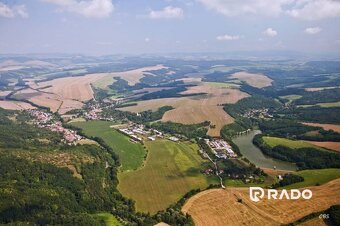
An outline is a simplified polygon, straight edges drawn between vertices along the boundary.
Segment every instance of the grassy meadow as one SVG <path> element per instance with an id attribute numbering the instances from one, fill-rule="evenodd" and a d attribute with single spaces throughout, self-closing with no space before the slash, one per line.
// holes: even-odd
<path id="1" fill-rule="evenodd" d="M 288 189 L 303 188 L 301 187 L 315 186 L 316 184 L 320 185 L 328 182 L 335 179 L 340 178 L 340 169 L 335 168 L 332 168 L 328 169 L 308 170 L 299 171 L 293 174 L 301 175 L 304 179 L 304 181 L 286 186 L 282 188 Z"/>
<path id="2" fill-rule="evenodd" d="M 130 142 L 130 138 L 122 134 L 113 128 L 109 127 L 114 123 L 103 121 L 90 121 L 86 122 L 76 122 L 71 124 L 78 127 L 82 129 L 85 134 L 89 136 L 98 137 L 102 138 L 106 144 L 110 146 L 119 156 L 122 165 L 121 170 L 132 170 L 136 169 L 142 165 L 146 152 L 142 144 Z"/>
<path id="3" fill-rule="evenodd" d="M 106 223 L 104 224 L 107 226 L 123 226 L 123 224 L 117 220 L 117 218 L 113 215 L 109 213 L 105 212 L 100 212 L 102 213 L 98 213 L 94 214 L 94 218 L 95 217 L 101 220 Z"/>
<path id="4" fill-rule="evenodd" d="M 274 137 L 268 136 L 264 136 L 263 139 L 267 145 L 268 145 L 272 148 L 279 145 L 285 146 L 294 149 L 310 147 L 315 148 L 321 150 L 326 150 L 324 149 L 319 147 L 304 141 L 296 140 L 292 140 L 284 138 Z"/>
<path id="5" fill-rule="evenodd" d="M 179 200 L 184 194 L 193 189 L 198 188 L 205 188 L 211 183 L 215 182 L 215 177 L 209 178 L 200 173 L 200 167 L 204 160 L 197 154 L 198 148 L 197 144 L 181 143 L 177 143 L 166 140 L 157 140 L 155 141 L 147 141 L 145 144 L 148 150 L 148 155 L 145 166 L 135 171 L 127 172 L 123 172 L 119 174 L 119 181 L 118 190 L 124 195 L 136 201 L 136 208 L 138 211 L 155 213 L 166 208 L 171 204 Z"/>

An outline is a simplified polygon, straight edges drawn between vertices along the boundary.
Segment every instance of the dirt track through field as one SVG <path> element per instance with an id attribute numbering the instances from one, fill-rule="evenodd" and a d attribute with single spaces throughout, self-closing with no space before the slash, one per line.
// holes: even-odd
<path id="1" fill-rule="evenodd" d="M 313 197 L 309 200 L 272 200 L 264 199 L 257 203 L 250 201 L 248 188 L 240 188 L 214 189 L 205 191 L 198 194 L 189 199 L 182 209 L 183 212 L 190 214 L 193 218 L 195 225 L 200 226 L 210 225 L 211 226 L 226 226 L 230 225 L 234 226 L 243 225 L 278 225 L 293 222 L 311 213 L 324 210 L 335 204 L 340 204 L 340 178 L 320 186 L 310 187 L 313 193 Z M 238 203 L 237 198 L 243 199 Z"/>

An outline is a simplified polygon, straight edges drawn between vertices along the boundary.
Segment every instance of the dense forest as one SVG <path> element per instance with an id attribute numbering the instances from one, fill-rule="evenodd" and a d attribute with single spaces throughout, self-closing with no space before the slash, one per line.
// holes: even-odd
<path id="1" fill-rule="evenodd" d="M 304 178 L 301 176 L 295 174 L 287 173 L 289 174 L 285 174 L 282 176 L 282 180 L 280 180 L 276 183 L 275 183 L 270 187 L 274 188 L 283 187 L 292 184 L 302 182 L 304 181 Z"/>
<path id="2" fill-rule="evenodd" d="M 120 162 L 114 151 L 97 138 L 97 142 L 102 145 L 81 145 L 71 146 L 60 143 L 60 137 L 55 133 L 30 125 L 28 116 L 21 112 L 0 110 L 0 143 L 1 147 L 0 170 L 0 194 L 2 202 L 0 204 L 0 225 L 9 223 L 16 224 L 61 225 L 105 225 L 100 218 L 96 217 L 96 213 L 101 212 L 111 213 L 126 225 L 153 225 L 161 221 L 177 225 L 192 225 L 191 218 L 182 214 L 179 210 L 169 209 L 160 212 L 152 216 L 142 213 L 136 213 L 133 201 L 122 196 L 116 188 L 118 182 L 117 175 L 117 168 Z"/>

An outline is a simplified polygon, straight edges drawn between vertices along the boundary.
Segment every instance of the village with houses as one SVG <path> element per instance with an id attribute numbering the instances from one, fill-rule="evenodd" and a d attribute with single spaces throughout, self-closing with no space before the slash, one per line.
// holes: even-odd
<path id="1" fill-rule="evenodd" d="M 49 130 L 55 132 L 59 133 L 63 135 L 63 142 L 68 143 L 66 144 L 72 145 L 76 144 L 76 142 L 84 138 L 75 131 L 70 129 L 64 128 L 61 121 L 55 120 L 54 119 L 52 114 L 39 110 L 28 110 L 28 113 L 34 118 L 33 123 L 40 128 L 44 128 Z"/>
<path id="2" fill-rule="evenodd" d="M 273 118 L 273 115 L 269 113 L 269 109 L 267 108 L 264 108 L 260 109 L 251 109 L 242 115 L 242 117 L 249 118 L 259 119 L 262 118 Z"/>

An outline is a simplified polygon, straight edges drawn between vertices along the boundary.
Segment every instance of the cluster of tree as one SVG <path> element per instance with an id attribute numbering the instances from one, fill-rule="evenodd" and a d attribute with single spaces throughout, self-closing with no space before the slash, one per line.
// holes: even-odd
<path id="1" fill-rule="evenodd" d="M 335 152 L 324 151 L 310 147 L 293 149 L 285 146 L 279 145 L 272 148 L 263 141 L 263 135 L 259 135 L 254 136 L 253 142 L 256 146 L 260 148 L 263 153 L 274 158 L 279 159 L 285 161 L 296 163 L 297 166 L 300 170 L 305 169 L 313 169 L 334 168 L 340 168 L 340 154 Z"/>
<path id="2" fill-rule="evenodd" d="M 261 176 L 265 176 L 265 173 L 261 169 L 256 167 L 254 164 L 250 163 L 251 164 L 246 164 L 236 159 L 222 159 L 218 161 L 217 162 L 218 169 L 224 170 L 223 171 L 223 172 L 220 176 L 225 179 L 225 178 L 236 179 L 243 179 L 248 176 L 254 176 L 252 175 Z"/>
<path id="3" fill-rule="evenodd" d="M 313 105 L 318 103 L 329 102 L 335 102 L 340 101 L 340 89 L 338 88 L 334 88 L 336 89 L 327 89 L 319 91 L 313 92 L 309 92 L 305 95 L 298 99 L 293 102 L 297 105 Z"/>
<path id="4" fill-rule="evenodd" d="M 240 115 L 245 113 L 252 109 L 261 109 L 265 108 L 269 110 L 269 112 L 281 107 L 281 103 L 271 98 L 266 97 L 258 95 L 255 95 L 241 100 L 234 104 L 227 104 L 224 106 L 224 110 L 229 114 L 235 118 L 240 117 Z"/>
<path id="5" fill-rule="evenodd" d="M 3 89 L 7 87 L 9 83 L 7 79 L 4 77 L 6 76 L 0 75 L 0 88 Z"/>
<path id="6" fill-rule="evenodd" d="M 284 119 L 277 119 L 273 120 L 262 121 L 259 123 L 259 127 L 261 130 L 263 132 L 270 135 L 288 138 L 299 139 L 303 140 L 324 141 L 340 141 L 340 133 L 336 132 L 332 130 L 325 130 L 319 127 L 305 125 L 294 120 Z M 314 133 L 307 133 L 312 131 Z"/>
<path id="7" fill-rule="evenodd" d="M 253 127 L 253 123 L 250 119 L 243 117 L 239 117 L 231 124 L 226 125 L 220 130 L 221 135 L 224 139 L 228 138 L 230 139 L 236 135 L 241 132 L 243 132 Z"/>
<path id="8" fill-rule="evenodd" d="M 27 124 L 28 119 L 28 115 L 24 113 L 16 113 L 11 111 L 7 111 L 0 108 L 0 148 L 24 148 L 28 150 L 35 149 L 41 145 L 41 140 L 48 140 L 51 145 L 58 143 L 61 139 L 61 136 L 46 129 L 40 129 Z"/>
<path id="9" fill-rule="evenodd" d="M 291 184 L 302 182 L 304 181 L 304 178 L 301 176 L 294 174 L 289 173 L 287 174 L 286 174 L 282 176 L 282 180 L 280 180 L 280 181 L 276 183 L 271 186 L 273 188 L 283 187 Z"/>
<path id="10" fill-rule="evenodd" d="M 181 92 L 183 92 L 187 90 L 187 86 L 179 86 L 172 88 L 168 89 L 164 89 L 159 91 L 154 92 L 145 94 L 139 98 L 137 99 L 142 100 L 147 100 L 165 98 L 178 97 L 195 96 L 199 95 L 203 95 L 204 93 L 186 94 L 181 94 Z"/>
<path id="11" fill-rule="evenodd" d="M 53 140 L 48 131 L 24 123 L 28 116 L 18 112 L 0 110 L 0 120 L 1 130 L 0 143 L 5 144 L 10 137 L 24 136 L 21 142 L 27 142 L 24 147 L 2 146 L 0 162 L 1 180 L 0 191 L 1 200 L 0 205 L 0 224 L 17 223 L 44 225 L 103 225 L 102 221 L 94 215 L 98 212 L 110 212 L 128 225 L 154 225 L 161 220 L 167 223 L 177 225 L 193 225 L 190 217 L 182 214 L 177 205 L 175 210 L 169 209 L 152 216 L 148 214 L 136 212 L 133 201 L 122 196 L 116 188 L 118 183 L 117 174 L 119 160 L 114 151 L 99 138 L 93 138 L 101 145 L 86 145 L 70 146 L 52 142 L 48 145 L 37 142 L 32 146 L 30 142 L 41 138 Z M 33 161 L 29 158 L 23 158 L 17 155 L 19 150 L 33 156 L 33 152 L 42 155 L 61 152 L 76 155 L 86 156 L 95 161 L 73 162 L 82 179 L 75 177 L 72 171 L 65 167 L 59 167 L 46 160 L 40 160 Z M 15 116 L 15 120 L 10 120 Z M 3 135 L 8 132 L 8 136 Z"/>
<path id="12" fill-rule="evenodd" d="M 169 122 L 160 122 L 152 123 L 150 126 L 155 129 L 174 135 L 183 135 L 187 138 L 190 139 L 194 139 L 200 137 L 206 137 L 206 134 L 208 130 L 207 127 L 209 126 L 210 122 L 206 121 L 205 122 L 198 124 L 184 125 L 184 124 Z"/>
<path id="13" fill-rule="evenodd" d="M 154 112 L 150 110 L 148 111 L 140 112 L 139 114 L 128 112 L 116 110 L 112 108 L 105 108 L 102 113 L 102 116 L 107 118 L 111 118 L 116 121 L 121 121 L 128 120 L 133 122 L 142 124 L 159 120 L 162 118 L 165 112 L 173 109 L 173 107 L 169 106 L 163 106 L 158 109 L 158 110 Z"/>
<path id="14" fill-rule="evenodd" d="M 333 123 L 338 124 L 340 121 L 340 107 L 328 107 L 326 108 L 315 106 L 311 107 L 303 108 L 302 107 L 296 108 L 289 108 L 281 110 L 281 111 L 277 113 L 280 114 L 285 115 L 282 117 L 289 119 L 293 119 L 303 121 L 313 122 L 324 123 Z"/>
<path id="15" fill-rule="evenodd" d="M 329 214 L 329 224 L 330 222 L 331 226 L 335 226 L 340 225 L 340 205 L 333 205 L 335 206 L 331 206 L 328 210 L 325 211 L 326 214 Z"/>
<path id="16" fill-rule="evenodd" d="M 234 73 L 238 71 L 234 70 L 234 71 L 228 72 L 229 73 L 219 71 L 215 71 L 212 73 L 205 75 L 204 76 L 202 80 L 202 81 L 209 82 L 226 82 L 231 81 L 236 79 L 229 77 Z"/>
<path id="17" fill-rule="evenodd" d="M 294 138 L 304 134 L 308 132 L 313 131 L 320 129 L 319 127 L 314 127 L 305 125 L 296 121 L 287 119 L 275 119 L 271 120 L 262 121 L 259 123 L 259 127 L 262 132 L 268 134 L 281 137 L 288 137 L 286 138 L 292 137 Z"/>

